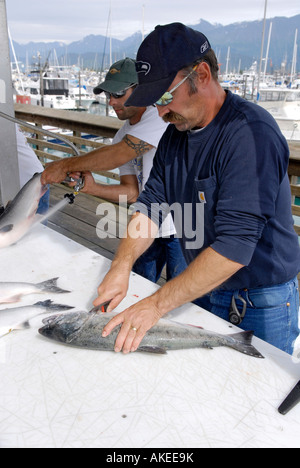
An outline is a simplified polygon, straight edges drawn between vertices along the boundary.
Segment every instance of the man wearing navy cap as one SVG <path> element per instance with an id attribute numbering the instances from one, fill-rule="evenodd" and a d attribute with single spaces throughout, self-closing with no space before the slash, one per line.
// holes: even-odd
<path id="1" fill-rule="evenodd" d="M 134 352 L 147 331 L 167 312 L 189 301 L 195 301 L 202 307 L 244 329 L 253 330 L 258 337 L 291 354 L 298 334 L 299 295 L 297 278 L 300 262 L 300 250 L 291 212 L 291 197 L 287 172 L 289 153 L 286 141 L 272 116 L 261 107 L 223 90 L 218 81 L 218 63 L 207 38 L 201 33 L 178 23 L 157 27 L 141 44 L 137 56 L 137 68 L 139 84 L 125 104 L 131 106 L 156 105 L 160 116 L 167 122 L 171 123 L 160 141 L 150 178 L 135 206 L 136 211 L 128 227 L 128 234 L 133 223 L 144 225 L 149 232 L 159 226 L 168 212 L 172 211 L 176 229 L 188 267 L 184 272 L 161 288 L 157 292 L 114 317 L 104 329 L 103 336 L 109 334 L 116 325 L 122 325 L 115 344 L 115 351 Z M 151 242 L 151 237 L 134 239 L 129 236 L 123 241 L 107 275 L 98 289 L 99 297 L 94 301 L 95 305 L 111 299 L 109 310 L 117 306 L 126 294 L 130 267 Z"/>

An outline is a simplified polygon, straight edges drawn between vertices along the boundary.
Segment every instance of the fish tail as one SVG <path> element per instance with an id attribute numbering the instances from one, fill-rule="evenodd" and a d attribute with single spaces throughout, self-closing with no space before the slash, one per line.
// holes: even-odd
<path id="1" fill-rule="evenodd" d="M 229 335 L 228 336 L 229 339 L 226 345 L 240 352 L 257 358 L 261 358 L 264 359 L 264 357 L 252 344 L 252 340 L 254 332 L 252 331 L 243 331 L 241 332 Z"/>
<path id="2" fill-rule="evenodd" d="M 48 310 L 60 311 L 72 309 L 74 308 L 73 306 L 69 306 L 64 304 L 56 304 L 51 300 L 46 300 L 44 301 L 40 301 L 34 304 L 34 306 L 38 306 L 44 308 Z"/>
<path id="3" fill-rule="evenodd" d="M 56 277 L 40 283 L 36 284 L 36 285 L 41 291 L 55 293 L 69 293 L 70 291 L 62 289 L 58 287 L 57 288 L 57 283 L 58 277 Z"/>

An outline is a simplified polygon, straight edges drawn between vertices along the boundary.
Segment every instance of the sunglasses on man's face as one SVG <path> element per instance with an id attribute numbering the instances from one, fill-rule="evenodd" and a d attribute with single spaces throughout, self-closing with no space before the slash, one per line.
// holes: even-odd
<path id="1" fill-rule="evenodd" d="M 182 84 L 183 84 L 196 69 L 198 65 L 195 65 L 190 73 L 184 78 L 173 88 L 169 91 L 165 92 L 158 101 L 156 101 L 155 105 L 160 106 L 165 106 L 171 103 L 173 99 L 173 97 L 172 93 Z"/>
<path id="2" fill-rule="evenodd" d="M 135 84 L 128 87 L 121 91 L 114 93 L 110 93 L 106 91 L 104 91 L 105 95 L 108 101 L 111 97 L 115 99 L 118 99 L 124 97 L 128 89 L 129 89 L 135 86 Z"/>

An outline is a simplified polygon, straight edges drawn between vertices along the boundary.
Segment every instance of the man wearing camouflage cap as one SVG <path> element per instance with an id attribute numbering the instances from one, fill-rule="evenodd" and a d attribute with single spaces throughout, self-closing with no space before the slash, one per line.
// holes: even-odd
<path id="1" fill-rule="evenodd" d="M 137 84 L 137 76 L 134 59 L 127 58 L 114 62 L 107 73 L 104 81 L 94 88 L 94 94 L 105 93 L 109 103 L 113 108 L 119 120 L 126 121 L 116 134 L 111 145 L 107 145 L 83 155 L 56 161 L 48 165 L 42 175 L 42 183 L 60 183 L 65 179 L 68 173 L 75 176 L 78 171 L 84 178 L 85 183 L 81 192 L 104 198 L 110 201 L 119 202 L 119 196 L 126 195 L 128 203 L 135 201 L 139 193 L 143 190 L 149 176 L 152 167 L 154 155 L 160 139 L 168 125 L 158 116 L 157 110 L 152 106 L 135 107 L 135 106 L 125 107 L 125 103 L 132 93 Z M 133 271 L 154 282 L 158 281 L 165 265 L 167 279 L 172 278 L 184 270 L 186 264 L 180 248 L 179 241 L 175 236 L 175 230 L 171 216 L 168 216 L 152 246 L 140 257 L 132 268 Z M 120 184 L 108 185 L 96 183 L 91 172 L 119 168 L 120 172 Z"/>

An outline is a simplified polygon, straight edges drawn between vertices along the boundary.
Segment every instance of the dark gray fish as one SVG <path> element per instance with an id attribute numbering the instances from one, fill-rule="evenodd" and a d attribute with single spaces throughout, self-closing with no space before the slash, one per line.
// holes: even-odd
<path id="1" fill-rule="evenodd" d="M 0 248 L 6 247 L 15 243 L 25 235 L 30 228 L 36 221 L 35 215 L 38 207 L 39 201 L 46 191 L 48 187 L 41 184 L 41 174 L 37 173 L 25 184 L 12 201 L 8 203 L 4 211 L 0 217 Z"/>
<path id="2" fill-rule="evenodd" d="M 160 319 L 158 323 L 147 332 L 140 345 L 137 351 L 149 352 L 161 354 L 165 354 L 167 350 L 174 350 L 192 348 L 211 348 L 223 346 L 229 347 L 248 355 L 259 358 L 264 358 L 251 344 L 253 332 L 242 332 L 231 335 L 223 335 L 208 331 L 195 326 L 185 325 L 164 319 Z M 112 318 L 113 314 L 109 313 L 99 313 L 98 309 L 94 308 L 90 312 L 78 311 L 53 316 L 43 319 L 44 326 L 39 329 L 39 333 L 46 337 L 65 344 L 88 349 L 112 351 L 114 348 L 115 341 L 121 326 L 116 327 L 109 336 L 102 338 L 102 331 L 107 322 Z"/>

